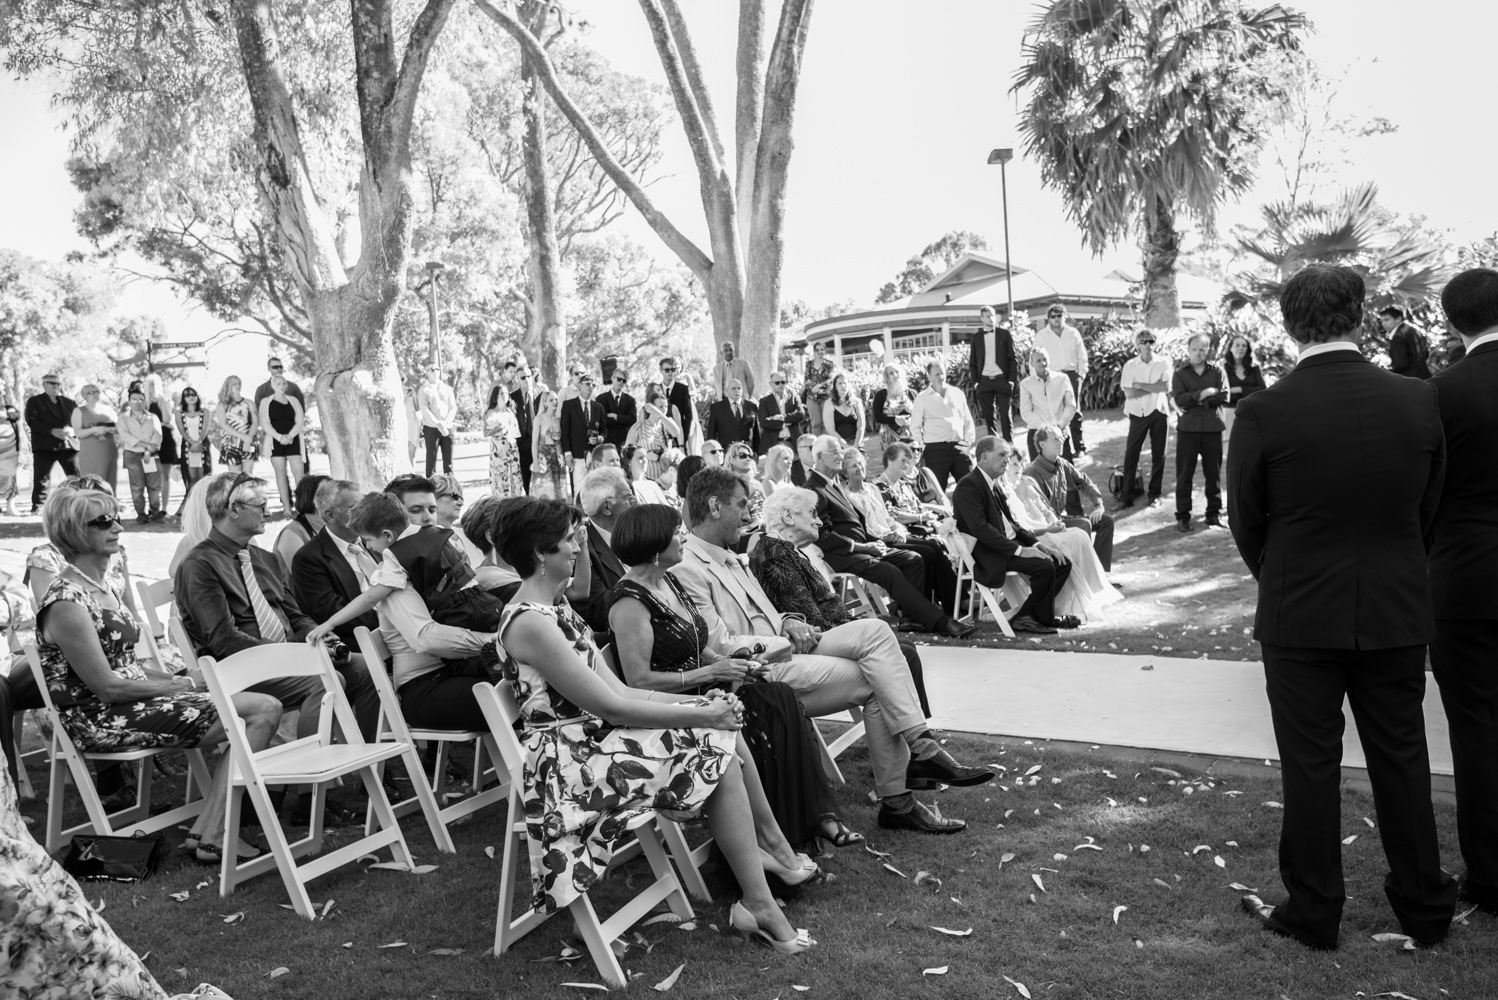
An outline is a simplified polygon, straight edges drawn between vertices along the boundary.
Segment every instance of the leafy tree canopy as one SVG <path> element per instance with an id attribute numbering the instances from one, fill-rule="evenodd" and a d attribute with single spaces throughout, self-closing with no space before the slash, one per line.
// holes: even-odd
<path id="1" fill-rule="evenodd" d="M 988 243 L 981 235 L 965 231 L 955 230 L 947 233 L 908 259 L 904 267 L 893 279 L 882 286 L 874 301 L 879 304 L 887 304 L 909 297 L 954 265 L 966 252 L 988 250 Z"/>

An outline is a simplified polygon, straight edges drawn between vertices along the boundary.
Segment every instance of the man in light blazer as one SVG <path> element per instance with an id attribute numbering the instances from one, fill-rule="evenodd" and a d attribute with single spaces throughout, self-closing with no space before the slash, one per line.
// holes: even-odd
<path id="1" fill-rule="evenodd" d="M 952 833 L 963 829 L 966 823 L 941 816 L 915 800 L 910 789 L 984 783 L 994 776 L 988 769 L 962 767 L 929 734 L 909 672 L 892 629 L 877 619 L 856 620 L 823 632 L 808 625 L 800 616 L 779 614 L 747 566 L 747 558 L 733 552 L 747 517 L 748 497 L 742 481 L 726 469 L 705 468 L 691 478 L 685 502 L 690 534 L 682 547 L 681 563 L 669 570 L 682 584 L 707 623 L 710 644 L 726 653 L 771 637 L 785 637 L 794 654 L 772 666 L 770 679 L 795 687 L 809 715 L 816 716 L 857 706 L 863 710 L 870 759 L 881 804 L 879 826 L 928 833 Z"/>

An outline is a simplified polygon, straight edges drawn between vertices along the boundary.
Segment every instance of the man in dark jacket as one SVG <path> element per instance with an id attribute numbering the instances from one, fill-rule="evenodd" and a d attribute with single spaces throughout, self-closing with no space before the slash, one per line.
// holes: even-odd
<path id="1" fill-rule="evenodd" d="M 529 492 L 533 459 L 532 447 L 534 419 L 538 402 L 532 374 L 528 367 L 521 367 L 516 372 L 516 388 L 510 393 L 519 431 L 517 445 L 520 469 L 524 489 Z"/>
<path id="2" fill-rule="evenodd" d="M 734 378 L 729 384 L 727 398 L 712 403 L 709 410 L 706 438 L 718 441 L 725 450 L 733 443 L 744 442 L 755 448 L 758 441 L 758 417 L 756 405 L 751 401 L 744 399 L 744 384 Z"/>
<path id="3" fill-rule="evenodd" d="M 1012 404 L 1018 377 L 1012 334 L 1008 329 L 995 326 L 995 309 L 984 305 L 980 310 L 980 328 L 971 338 L 969 363 L 970 385 L 975 387 L 976 421 L 984 425 L 988 435 L 1002 434 L 1005 440 L 1012 440 Z"/>
<path id="4" fill-rule="evenodd" d="M 38 514 L 47 496 L 51 471 L 54 464 L 60 465 L 67 476 L 77 476 L 76 458 L 78 445 L 71 421 L 76 402 L 61 394 L 61 378 L 55 372 L 43 376 L 43 392 L 27 399 L 24 414 L 33 453 L 32 514 Z"/>
<path id="5" fill-rule="evenodd" d="M 602 393 L 598 400 L 604 412 L 605 441 L 622 449 L 631 427 L 635 424 L 637 417 L 636 399 L 628 391 L 629 373 L 621 368 L 613 372 L 611 389 Z"/>
<path id="6" fill-rule="evenodd" d="M 1181 413 L 1177 427 L 1176 484 L 1176 519 L 1180 532 L 1190 532 L 1193 483 L 1198 457 L 1202 461 L 1206 502 L 1204 524 L 1220 528 L 1221 491 L 1219 478 L 1224 424 L 1218 411 L 1225 398 L 1221 369 L 1206 360 L 1211 338 L 1198 332 L 1188 339 L 1188 361 L 1177 369 L 1172 378 L 1171 393 Z"/>
<path id="7" fill-rule="evenodd" d="M 579 395 L 563 402 L 560 412 L 560 442 L 564 455 L 564 467 L 573 471 L 573 489 L 579 488 L 586 469 L 587 458 L 592 449 L 604 441 L 604 409 L 593 396 L 595 384 L 593 375 L 584 373 L 578 381 Z"/>
<path id="8" fill-rule="evenodd" d="M 1388 349 L 1391 371 L 1397 374 L 1420 379 L 1430 379 L 1431 373 L 1428 364 L 1429 346 L 1425 336 L 1405 319 L 1404 309 L 1391 305 L 1379 311 L 1379 321 L 1389 340 Z"/>

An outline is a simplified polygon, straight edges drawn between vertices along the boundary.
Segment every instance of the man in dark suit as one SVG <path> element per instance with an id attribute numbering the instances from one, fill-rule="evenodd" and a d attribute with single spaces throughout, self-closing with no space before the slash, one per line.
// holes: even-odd
<path id="1" fill-rule="evenodd" d="M 1454 912 L 1456 884 L 1440 867 L 1423 712 L 1425 651 L 1433 632 L 1426 554 L 1444 477 L 1445 447 L 1435 389 L 1422 382 L 1389 374 L 1366 361 L 1356 349 L 1363 316 L 1364 282 L 1352 269 L 1317 264 L 1292 275 L 1279 296 L 1285 329 L 1301 346 L 1297 367 L 1274 385 L 1239 402 L 1229 450 L 1229 522 L 1241 556 L 1259 584 L 1255 636 L 1261 644 L 1269 703 L 1281 764 L 1284 801 L 1279 866 L 1289 899 L 1277 907 L 1247 895 L 1242 904 L 1265 928 L 1317 949 L 1335 949 L 1344 901 L 1339 816 L 1344 698 L 1350 702 L 1368 764 L 1389 873 L 1384 889 L 1405 934 L 1424 947 L 1445 938 Z"/>
<path id="2" fill-rule="evenodd" d="M 996 588 L 1003 586 L 1007 573 L 1014 572 L 1026 577 L 1031 585 L 1031 592 L 1009 623 L 1013 631 L 1037 634 L 1055 634 L 1059 628 L 1076 628 L 1081 624 L 1075 616 L 1056 617 L 1055 596 L 1070 574 L 1072 565 L 1063 558 L 1038 550 L 1035 536 L 1017 524 L 999 485 L 1012 451 L 1010 443 L 993 434 L 980 439 L 974 446 L 975 468 L 958 481 L 953 494 L 953 510 L 959 532 L 973 536 L 974 579 L 981 585 Z"/>
<path id="3" fill-rule="evenodd" d="M 582 509 L 589 519 L 588 531 L 591 572 L 589 594 L 585 601 L 575 602 L 578 611 L 595 632 L 595 641 L 600 648 L 611 640 L 608 612 L 611 601 L 608 596 L 627 570 L 612 550 L 612 537 L 615 525 L 624 511 L 635 505 L 636 499 L 626 474 L 618 467 L 600 467 L 589 472 L 582 480 L 580 495 Z"/>
<path id="4" fill-rule="evenodd" d="M 563 451 L 564 466 L 572 469 L 574 485 L 580 484 L 585 473 L 587 458 L 592 449 L 604 441 L 604 410 L 598 401 L 592 398 L 595 385 L 593 375 L 584 373 L 578 381 L 579 395 L 563 402 L 560 412 L 560 443 Z"/>
<path id="5" fill-rule="evenodd" d="M 1429 345 L 1424 335 L 1406 320 L 1404 310 L 1398 306 L 1391 305 L 1379 310 L 1379 321 L 1382 328 L 1389 337 L 1388 349 L 1391 371 L 1397 374 L 1420 379 L 1430 379 L 1431 373 L 1428 365 Z"/>
<path id="6" fill-rule="evenodd" d="M 986 433 L 990 435 L 1001 434 L 1006 441 L 1012 440 L 1012 402 L 1018 377 L 1012 334 L 1008 329 L 996 327 L 995 310 L 987 305 L 980 309 L 980 328 L 970 340 L 970 384 L 974 387 L 977 406 L 976 420 L 986 426 Z"/>
<path id="7" fill-rule="evenodd" d="M 814 469 L 813 449 L 816 441 L 816 435 L 807 433 L 800 436 L 796 441 L 797 460 L 793 462 L 791 469 L 791 480 L 794 486 L 805 487 L 807 479 Z"/>
<path id="8" fill-rule="evenodd" d="M 822 526 L 816 543 L 835 572 L 852 574 L 883 587 L 900 608 L 902 614 L 920 623 L 924 631 L 961 639 L 972 633 L 976 627 L 953 620 L 940 605 L 931 599 L 922 557 L 914 552 L 890 547 L 869 531 L 861 513 L 838 479 L 844 442 L 831 434 L 818 437 L 814 448 L 815 469 L 807 478 L 806 488 L 817 494 L 817 516 Z"/>
<path id="9" fill-rule="evenodd" d="M 1493 461 L 1498 439 L 1498 271 L 1479 267 L 1457 274 L 1442 292 L 1442 304 L 1451 327 L 1460 335 L 1468 353 L 1463 360 L 1430 379 L 1436 389 L 1447 450 L 1447 473 L 1435 519 L 1429 564 L 1436 631 L 1429 654 L 1450 728 L 1456 793 L 1458 837 L 1466 869 L 1458 896 L 1498 915 L 1498 604 L 1492 597 L 1493 574 L 1498 567 L 1498 464 Z"/>
<path id="10" fill-rule="evenodd" d="M 519 430 L 517 441 L 519 461 L 524 489 L 529 492 L 533 459 L 532 443 L 534 419 L 538 402 L 532 374 L 528 368 L 520 368 L 516 375 L 516 389 L 510 394 Z"/>
<path id="11" fill-rule="evenodd" d="M 689 440 L 692 426 L 696 414 L 689 388 L 686 383 L 677 379 L 679 368 L 677 360 L 673 357 L 667 356 L 660 359 L 659 366 L 662 377 L 662 391 L 667 395 L 668 415 L 680 422 L 682 442 Z"/>
<path id="12" fill-rule="evenodd" d="M 806 411 L 798 399 L 787 390 L 787 377 L 783 371 L 772 372 L 770 379 L 772 392 L 761 399 L 757 407 L 759 419 L 757 453 L 764 456 L 775 444 L 783 444 L 795 451 L 797 438 L 806 418 Z"/>
<path id="13" fill-rule="evenodd" d="M 61 394 L 61 378 L 55 372 L 43 375 L 43 392 L 26 399 L 24 417 L 31 440 L 33 459 L 32 514 L 39 514 L 47 495 L 51 471 L 54 464 L 59 464 L 67 476 L 77 476 L 76 458 L 78 445 L 71 421 L 76 402 Z"/>
<path id="14" fill-rule="evenodd" d="M 626 391 L 629 381 L 628 372 L 617 368 L 613 374 L 611 390 L 603 393 L 598 400 L 604 411 L 605 441 L 622 449 L 631 427 L 635 424 L 637 417 L 636 399 Z"/>
<path id="15" fill-rule="evenodd" d="M 729 382 L 728 398 L 716 401 L 710 406 L 706 438 L 718 441 L 725 450 L 732 444 L 742 441 L 755 448 L 758 439 L 757 410 L 753 402 L 744 400 L 744 387 L 741 381 L 734 379 Z"/>

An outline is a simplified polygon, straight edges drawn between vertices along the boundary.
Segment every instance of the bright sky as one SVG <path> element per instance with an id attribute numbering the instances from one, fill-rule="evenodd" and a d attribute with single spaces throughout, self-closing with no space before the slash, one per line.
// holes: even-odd
<path id="1" fill-rule="evenodd" d="M 819 305 L 852 297 L 866 303 L 914 252 L 951 229 L 974 229 L 1002 248 L 999 172 L 984 162 L 992 146 L 1020 146 L 1015 129 L 1018 102 L 1007 93 L 1032 5 L 988 0 L 817 0 L 812 20 L 797 111 L 788 200 L 785 295 Z M 1345 182 L 1378 181 L 1384 205 L 1398 212 L 1419 213 L 1461 242 L 1498 231 L 1491 174 L 1493 131 L 1482 109 L 1492 90 L 1490 46 L 1498 33 L 1498 5 L 1460 0 L 1428 0 L 1417 7 L 1385 0 L 1305 0 L 1297 5 L 1317 26 L 1307 46 L 1328 70 L 1352 69 L 1343 89 L 1347 113 L 1383 115 L 1399 126 L 1398 135 L 1365 142 Z M 0 129 L 12 154 L 0 159 L 0 189 L 13 193 L 0 222 L 0 245 L 48 259 L 84 245 L 70 224 L 76 198 L 63 169 L 68 147 L 41 85 L 0 80 Z M 1066 274 L 1138 268 L 1137 252 L 1127 246 L 1096 261 L 1081 248 L 1056 195 L 1041 187 L 1038 167 L 1020 157 L 1008 166 L 1010 230 L 1013 260 L 1063 284 Z M 725 143 L 732 144 L 732 67 L 737 5 L 718 0 L 683 0 L 701 59 L 708 68 Z M 637 6 L 615 0 L 574 0 L 574 10 L 594 23 L 591 42 L 624 71 L 664 79 Z M 652 189 L 660 207 L 684 230 L 705 243 L 696 176 L 679 131 L 672 131 L 664 179 Z M 125 310 L 159 313 L 176 339 L 201 340 L 225 324 L 178 307 L 169 293 L 137 283 L 125 294 Z M 259 374 L 265 347 L 242 337 L 215 358 L 211 379 L 241 364 Z M 1254 218 L 1257 203 L 1252 198 L 1228 214 L 1228 222 Z M 633 231 L 649 247 L 654 238 L 636 217 Z"/>

